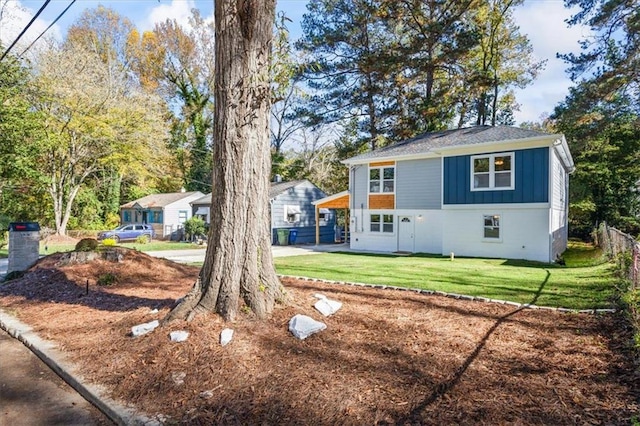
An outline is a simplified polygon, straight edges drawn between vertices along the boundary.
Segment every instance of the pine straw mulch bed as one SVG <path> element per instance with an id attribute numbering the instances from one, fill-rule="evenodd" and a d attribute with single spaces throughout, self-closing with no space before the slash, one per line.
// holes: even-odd
<path id="1" fill-rule="evenodd" d="M 214 315 L 200 316 L 190 323 L 174 322 L 136 339 L 129 336 L 131 326 L 163 317 L 177 298 L 185 294 L 196 278 L 198 269 L 127 250 L 121 263 L 98 260 L 83 264 L 59 265 L 62 253 L 45 257 L 22 278 L 0 285 L 0 305 L 34 328 L 42 337 L 56 342 L 79 367 L 86 380 L 107 386 L 111 396 L 169 424 L 316 424 L 628 424 L 638 414 L 639 378 L 628 349 L 631 336 L 622 319 L 613 314 L 599 316 L 520 309 L 510 306 L 459 300 L 404 291 L 365 288 L 290 279 L 282 280 L 291 296 L 291 305 L 279 307 L 269 320 L 261 322 L 246 314 L 230 325 Z M 298 312 L 326 322 L 328 329 L 301 342 L 288 333 L 288 320 Z M 324 319 L 313 307 L 317 292 L 344 303 L 336 315 Z M 191 332 L 188 341 L 181 343 L 169 342 L 168 332 L 180 329 Z M 219 346 L 219 332 L 228 326 L 236 332 L 229 346 Z M 97 279 L 111 273 L 117 281 L 109 286 L 96 286 Z M 89 295 L 84 295 L 88 279 Z"/>

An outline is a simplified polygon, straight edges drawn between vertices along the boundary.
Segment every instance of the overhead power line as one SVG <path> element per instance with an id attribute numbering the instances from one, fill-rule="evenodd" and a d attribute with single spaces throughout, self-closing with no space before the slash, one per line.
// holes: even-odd
<path id="1" fill-rule="evenodd" d="M 57 22 L 69 9 L 77 0 L 73 0 L 55 19 L 35 40 L 31 42 L 31 43 L 27 48 L 23 50 L 19 57 L 21 57 L 40 39 L 51 27 L 57 23 Z"/>
<path id="2" fill-rule="evenodd" d="M 46 0 L 44 4 L 43 5 L 33 17 L 27 25 L 16 38 L 2 55 L 0 58 L 0 62 L 2 61 L 15 45 L 30 27 L 50 2 L 52 0 Z"/>

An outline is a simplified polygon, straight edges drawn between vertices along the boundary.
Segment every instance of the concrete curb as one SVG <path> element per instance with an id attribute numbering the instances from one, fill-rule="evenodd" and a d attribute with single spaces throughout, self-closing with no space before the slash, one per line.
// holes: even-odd
<path id="1" fill-rule="evenodd" d="M 99 387 L 83 383 L 81 377 L 74 375 L 76 369 L 73 365 L 65 360 L 64 354 L 57 350 L 54 343 L 42 339 L 27 325 L 0 309 L 0 327 L 13 337 L 21 342 L 66 382 L 72 387 L 85 399 L 92 404 L 118 425 L 142 425 L 147 426 L 160 425 L 161 423 L 138 413 L 134 410 L 126 407 L 105 396 L 105 391 Z"/>
<path id="2" fill-rule="evenodd" d="M 516 302 L 473 296 L 450 293 L 439 291 L 428 290 L 406 287 L 391 286 L 378 284 L 370 284 L 351 282 L 334 281 L 300 276 L 294 276 L 278 274 L 278 277 L 283 278 L 297 279 L 328 284 L 365 287 L 388 290 L 410 291 L 427 295 L 433 295 L 463 300 L 508 305 L 523 309 L 542 310 L 554 311 L 564 313 L 606 314 L 611 313 L 615 313 L 617 309 L 596 309 L 580 310 L 557 307 L 540 306 L 527 303 L 523 304 Z"/>

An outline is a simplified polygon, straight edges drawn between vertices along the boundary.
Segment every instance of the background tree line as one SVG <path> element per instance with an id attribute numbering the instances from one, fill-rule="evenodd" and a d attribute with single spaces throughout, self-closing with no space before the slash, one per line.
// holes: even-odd
<path id="1" fill-rule="evenodd" d="M 95 229 L 116 225 L 120 204 L 150 193 L 189 190 L 211 191 L 213 134 L 214 25 L 194 10 L 187 26 L 170 19 L 142 33 L 126 18 L 103 6 L 86 10 L 59 43 L 53 43 L 27 60 L 9 54 L 0 64 L 0 221 L 35 219 L 63 234 L 70 228 Z M 297 40 L 290 39 L 286 15 L 276 16 L 272 52 L 272 173 L 287 179 L 309 179 L 330 194 L 347 188 L 348 174 L 340 160 L 429 131 L 473 125 L 513 125 L 518 104 L 513 89 L 530 85 L 545 64 L 534 59 L 530 42 L 514 22 L 513 12 L 524 0 L 310 0 L 302 24 L 302 36 Z M 638 64 L 640 16 L 638 1 L 604 0 L 565 0 L 566 7 L 579 7 L 571 23 L 591 26 L 594 37 L 584 40 L 582 55 L 565 55 L 575 86 L 547 121 L 522 125 L 550 132 L 563 132 L 569 142 L 578 168 L 571 178 L 571 232 L 586 234 L 599 220 L 638 234 L 640 160 L 639 88 Z"/>

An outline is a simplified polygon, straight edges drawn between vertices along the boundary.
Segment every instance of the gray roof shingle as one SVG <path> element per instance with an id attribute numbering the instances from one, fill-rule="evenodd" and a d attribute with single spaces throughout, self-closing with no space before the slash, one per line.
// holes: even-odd
<path id="1" fill-rule="evenodd" d="M 162 193 L 158 194 L 151 194 L 136 200 L 129 202 L 119 207 L 124 208 L 132 208 L 135 204 L 139 204 L 143 208 L 159 207 L 163 207 L 180 200 L 188 197 L 194 194 L 198 193 L 198 191 L 194 191 L 192 192 Z"/>
<path id="2" fill-rule="evenodd" d="M 281 182 L 272 182 L 269 191 L 269 198 L 272 199 L 288 190 L 289 189 L 294 187 L 306 181 L 304 180 L 295 180 L 297 181 Z"/>
<path id="3" fill-rule="evenodd" d="M 344 163 L 356 162 L 362 160 L 421 154 L 447 147 L 462 146 L 505 141 L 551 136 L 551 134 L 509 126 L 477 126 L 473 127 L 427 133 L 369 152 L 347 159 Z"/>
<path id="4" fill-rule="evenodd" d="M 269 194 L 269 198 L 272 199 L 290 189 L 306 181 L 307 180 L 295 180 L 297 181 L 279 182 L 272 182 L 270 185 Z M 211 205 L 211 192 L 203 197 L 191 202 L 191 204 L 196 205 Z"/>

